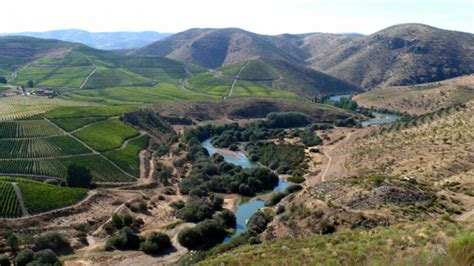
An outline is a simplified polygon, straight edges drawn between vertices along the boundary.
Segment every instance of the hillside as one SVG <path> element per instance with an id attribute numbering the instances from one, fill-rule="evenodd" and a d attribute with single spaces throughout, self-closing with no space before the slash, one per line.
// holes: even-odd
<path id="1" fill-rule="evenodd" d="M 255 57 L 286 60 L 292 62 L 298 62 L 298 59 L 273 45 L 266 37 L 261 35 L 234 28 L 228 28 L 226 29 L 191 29 L 184 32 L 173 35 L 163 40 L 156 42 L 136 51 L 136 53 L 141 54 L 164 56 L 174 59 L 190 62 L 204 67 L 213 68 L 230 65 L 236 63 Z"/>
<path id="2" fill-rule="evenodd" d="M 442 80 L 474 72 L 474 34 L 444 30 L 420 24 L 402 24 L 390 27 L 370 35 L 342 45 L 333 50 L 324 57 L 316 57 L 308 61 L 313 67 L 329 74 L 348 81 L 360 86 L 368 88 L 379 86 L 406 85 Z"/>
<path id="3" fill-rule="evenodd" d="M 458 104 L 466 103 L 474 98 L 474 75 L 469 75 L 437 82 L 420 84 L 416 85 L 379 88 L 355 96 L 353 99 L 357 101 L 360 106 L 368 108 L 385 109 L 393 112 L 402 113 L 406 113 L 412 115 L 421 115 L 429 113 Z"/>
<path id="4" fill-rule="evenodd" d="M 189 62 L 206 67 L 213 68 L 230 65 L 254 58 L 281 60 L 310 67 L 362 87 L 369 88 L 380 86 L 407 85 L 442 80 L 474 72 L 473 34 L 444 30 L 420 24 L 403 24 L 390 27 L 370 35 L 315 33 L 293 35 L 289 34 L 270 36 L 257 34 L 234 28 L 220 29 L 191 29 L 156 42 L 136 51 L 137 54 L 157 55 Z"/>
<path id="5" fill-rule="evenodd" d="M 66 30 L 56 30 L 44 32 L 31 32 L 9 33 L 0 34 L 0 36 L 26 36 L 47 39 L 54 39 L 68 42 L 81 43 L 94 48 L 107 50 L 120 49 L 128 49 L 139 48 L 169 36 L 171 34 L 148 31 L 140 32 L 91 32 L 75 29 L 68 29 Z"/>

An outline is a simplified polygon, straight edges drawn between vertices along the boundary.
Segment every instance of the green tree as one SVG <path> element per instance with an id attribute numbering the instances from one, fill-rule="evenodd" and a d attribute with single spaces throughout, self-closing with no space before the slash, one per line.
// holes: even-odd
<path id="1" fill-rule="evenodd" d="M 27 85 L 29 88 L 33 88 L 34 86 L 34 82 L 32 80 L 28 80 Z"/>
<path id="2" fill-rule="evenodd" d="M 6 84 L 7 83 L 7 79 L 5 77 L 1 76 L 0 77 L 0 83 Z"/>
<path id="3" fill-rule="evenodd" d="M 6 238 L 6 244 L 13 250 L 11 251 L 16 251 L 18 247 L 19 242 L 18 238 L 15 234 L 11 233 Z"/>
<path id="4" fill-rule="evenodd" d="M 68 175 L 66 181 L 66 182 L 69 187 L 73 187 L 88 188 L 91 186 L 92 179 L 92 175 L 89 169 L 83 166 L 75 164 L 71 164 L 70 166 L 69 164 L 67 171 Z"/>

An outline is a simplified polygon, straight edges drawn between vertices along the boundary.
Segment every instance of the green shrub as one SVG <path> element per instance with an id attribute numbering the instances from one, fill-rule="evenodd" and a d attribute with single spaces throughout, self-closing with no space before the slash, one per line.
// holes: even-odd
<path id="1" fill-rule="evenodd" d="M 65 253 L 71 251 L 71 247 L 69 241 L 64 237 L 62 235 L 55 231 L 48 231 L 50 232 L 46 232 L 35 238 L 34 243 L 35 250 L 39 250 L 50 249 L 59 254 Z"/>
<path id="2" fill-rule="evenodd" d="M 188 228 L 181 231 L 178 235 L 178 240 L 180 244 L 189 249 L 207 249 L 223 241 L 227 234 L 227 233 L 223 225 L 217 221 L 213 220 L 205 220 L 193 228 Z"/>
<path id="3" fill-rule="evenodd" d="M 140 244 L 140 250 L 148 254 L 154 254 L 159 252 L 165 249 L 172 247 L 172 244 L 170 239 L 168 235 L 162 233 L 156 232 L 154 232 L 149 235 L 145 241 Z"/>
<path id="4" fill-rule="evenodd" d="M 282 192 L 275 192 L 271 194 L 269 199 L 266 201 L 265 202 L 265 206 L 273 206 L 279 203 L 287 194 Z"/>
<path id="5" fill-rule="evenodd" d="M 118 213 L 114 213 L 112 216 L 112 223 L 114 227 L 118 229 L 122 229 L 124 225 L 123 219 L 122 218 Z"/>
<path id="6" fill-rule="evenodd" d="M 303 189 L 303 187 L 302 186 L 297 184 L 292 184 L 294 185 L 289 185 L 285 190 L 284 192 L 287 194 L 291 194 L 299 191 Z"/>
<path id="7" fill-rule="evenodd" d="M 125 227 L 121 229 L 121 230 L 118 234 L 111 237 L 107 240 L 106 245 L 106 250 L 111 250 L 115 249 L 124 250 L 136 250 L 139 248 L 142 241 L 141 237 L 134 233 L 132 229 L 129 227 Z"/>
<path id="8" fill-rule="evenodd" d="M 449 253 L 452 258 L 460 265 L 472 265 L 474 262 L 474 232 L 465 232 L 467 233 L 462 233 L 457 236 L 449 245 Z"/>
<path id="9" fill-rule="evenodd" d="M 16 257 L 15 260 L 16 265 L 19 266 L 24 266 L 33 261 L 34 260 L 34 256 L 35 254 L 33 250 L 27 248 L 27 249 L 22 250 Z"/>
<path id="10" fill-rule="evenodd" d="M 247 224 L 247 228 L 250 234 L 259 234 L 263 232 L 266 228 L 271 219 L 264 214 L 263 212 L 259 211 L 255 213 L 254 213 L 248 221 Z"/>
<path id="11" fill-rule="evenodd" d="M 83 166 L 75 164 L 68 165 L 66 182 L 69 187 L 88 188 L 91 186 L 92 179 L 92 175 L 89 169 Z"/>
<path id="12" fill-rule="evenodd" d="M 9 260 L 6 256 L 0 255 L 0 266 L 10 266 L 11 264 Z"/>
<path id="13" fill-rule="evenodd" d="M 221 222 L 227 228 L 235 228 L 237 223 L 235 214 L 231 211 L 227 209 L 225 209 L 221 212 L 220 212 L 215 215 L 214 214 L 214 219 Z"/>
<path id="14" fill-rule="evenodd" d="M 310 118 L 305 114 L 297 112 L 283 112 L 279 113 L 273 112 L 269 114 L 268 114 L 266 118 L 266 122 L 269 127 L 272 128 L 283 128 L 300 127 L 308 125 L 310 121 Z"/>
<path id="15" fill-rule="evenodd" d="M 58 262 L 58 258 L 53 250 L 49 249 L 45 249 L 37 252 L 34 254 L 34 259 L 33 263 L 36 263 L 36 265 L 53 265 L 57 263 Z"/>

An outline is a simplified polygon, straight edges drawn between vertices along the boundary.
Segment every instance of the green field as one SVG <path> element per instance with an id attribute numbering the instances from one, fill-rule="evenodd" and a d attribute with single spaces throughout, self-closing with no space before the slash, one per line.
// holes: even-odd
<path id="1" fill-rule="evenodd" d="M 246 81 L 242 80 L 238 80 L 236 84 L 233 92 L 232 97 L 248 97 L 271 98 L 275 98 L 296 99 L 300 99 L 297 95 L 292 92 L 287 91 L 268 88 L 255 82 Z"/>
<path id="2" fill-rule="evenodd" d="M 0 122 L 0 139 L 5 138 L 22 138 L 41 137 L 50 136 L 61 135 L 61 131 L 53 125 L 51 125 L 48 121 L 44 120 L 25 120 L 21 121 L 14 121 Z"/>
<path id="3" fill-rule="evenodd" d="M 86 189 L 63 187 L 32 181 L 21 181 L 23 179 L 17 179 L 19 182 L 18 186 L 20 187 L 25 203 L 26 208 L 30 214 L 36 214 L 72 205 L 78 202 L 86 197 L 88 190 Z"/>
<path id="4" fill-rule="evenodd" d="M 6 160 L 0 160 L 0 172 L 8 174 L 20 174 L 37 175 L 64 179 L 67 175 L 67 167 L 71 164 L 78 164 L 87 167 L 92 173 L 94 182 L 128 182 L 133 181 L 133 178 L 124 174 L 117 168 L 109 162 L 104 159 L 99 155 L 87 155 L 83 156 L 76 156 L 68 158 L 54 159 L 14 160 L 16 159 Z"/>
<path id="5" fill-rule="evenodd" d="M 237 74 L 240 70 L 247 62 L 248 61 L 243 61 L 238 63 L 237 63 L 227 66 L 219 68 L 220 71 L 224 74 L 229 76 L 233 76 L 237 75 Z"/>
<path id="6" fill-rule="evenodd" d="M 21 216 L 21 211 L 19 203 L 15 192 L 12 184 L 3 182 L 0 179 L 0 218 L 12 218 Z"/>
<path id="7" fill-rule="evenodd" d="M 52 119 L 52 121 L 66 131 L 70 132 L 71 131 L 78 129 L 86 125 L 104 120 L 106 118 L 104 117 L 83 117 L 79 118 L 60 118 Z"/>
<path id="8" fill-rule="evenodd" d="M 95 74 L 90 77 L 84 88 L 94 89 L 95 88 L 102 88 L 119 86 L 148 85 L 152 85 L 154 82 L 154 80 L 147 78 L 135 73 L 120 68 L 116 69 L 112 69 L 104 67 L 99 67 Z"/>
<path id="9" fill-rule="evenodd" d="M 30 66 L 19 70 L 17 78 L 13 83 L 21 85 L 26 85 L 28 80 L 32 80 L 36 86 L 49 86 L 57 88 L 58 87 L 79 87 L 88 75 L 94 70 L 94 66 L 83 66 L 79 67 L 61 66 L 40 67 Z"/>
<path id="10" fill-rule="evenodd" d="M 206 72 L 207 73 L 202 73 L 194 76 L 188 81 L 188 85 L 189 89 L 213 95 L 224 96 L 228 95 L 231 86 L 233 81 L 231 80 L 226 80 L 218 78 L 214 76 L 210 73 Z"/>
<path id="11" fill-rule="evenodd" d="M 165 103 L 181 101 L 189 101 L 193 100 L 202 101 L 211 99 L 209 97 L 183 90 L 170 83 L 161 83 L 156 87 L 115 87 L 103 89 L 85 90 L 77 91 L 73 97 L 80 100 L 101 101 L 110 104 L 146 104 Z"/>
<path id="12" fill-rule="evenodd" d="M 4 140 L 0 139 L 0 158 L 36 158 L 69 155 L 91 153 L 88 149 L 72 138 L 67 136 L 54 136 L 56 137 L 25 139 L 12 139 Z"/>
<path id="13" fill-rule="evenodd" d="M 278 74 L 276 72 L 272 67 L 260 60 L 250 60 L 249 62 L 240 73 L 239 78 L 254 80 L 263 80 L 274 79 L 278 78 Z"/>
<path id="14" fill-rule="evenodd" d="M 60 107 L 50 111 L 44 114 L 44 116 L 52 120 L 62 118 L 82 118 L 101 117 L 105 117 L 118 116 L 131 111 L 138 109 L 140 107 L 134 106 L 97 106 L 77 107 L 73 107 L 63 106 L 65 107 Z"/>
<path id="15" fill-rule="evenodd" d="M 122 169 L 126 171 L 126 172 L 135 176 L 140 176 L 140 167 L 139 152 L 147 147 L 149 138 L 148 136 L 142 136 L 138 138 L 129 142 L 127 146 L 124 148 L 116 151 L 112 151 L 104 153 L 104 155 L 118 165 Z"/>
<path id="16" fill-rule="evenodd" d="M 74 135 L 86 143 L 93 148 L 99 151 L 105 151 L 114 149 L 120 147 L 125 140 L 133 137 L 139 134 L 138 131 L 117 119 L 112 119 L 92 125 L 74 133 Z"/>

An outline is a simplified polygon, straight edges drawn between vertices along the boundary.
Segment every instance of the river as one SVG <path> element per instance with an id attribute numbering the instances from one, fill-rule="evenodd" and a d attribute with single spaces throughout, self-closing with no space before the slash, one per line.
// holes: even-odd
<path id="1" fill-rule="evenodd" d="M 225 239 L 224 243 L 229 241 L 233 238 L 243 233 L 247 230 L 247 222 L 253 214 L 259 210 L 259 209 L 264 207 L 264 201 L 253 198 L 248 201 L 238 205 L 235 213 L 237 222 L 236 230 L 235 234 Z M 210 138 L 200 144 L 209 152 L 210 155 L 217 153 L 223 156 L 225 161 L 233 164 L 242 166 L 244 168 L 254 168 L 259 166 L 256 163 L 248 159 L 248 158 L 244 153 L 231 151 L 227 149 L 223 149 L 214 147 L 211 142 Z M 272 192 L 281 191 L 287 188 L 289 184 L 285 180 L 280 179 L 278 184 L 273 190 Z"/>
<path id="2" fill-rule="evenodd" d="M 376 118 L 372 118 L 361 122 L 362 127 L 363 126 L 388 124 L 396 121 L 402 118 L 401 117 L 401 116 L 396 115 L 387 113 L 375 112 L 371 112 L 371 114 Z M 330 97 L 329 100 L 334 101 L 334 102 L 338 101 L 342 98 L 352 98 L 353 94 L 344 94 L 340 95 L 335 95 Z"/>

